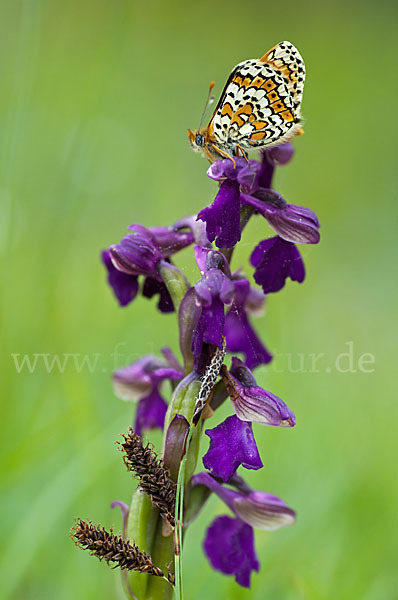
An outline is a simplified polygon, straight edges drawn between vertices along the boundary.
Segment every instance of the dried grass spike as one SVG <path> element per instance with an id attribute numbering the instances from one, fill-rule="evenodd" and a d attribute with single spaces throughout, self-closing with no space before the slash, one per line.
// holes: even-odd
<path id="1" fill-rule="evenodd" d="M 134 473 L 138 480 L 142 490 L 149 495 L 153 504 L 158 508 L 162 517 L 166 519 L 173 528 L 175 525 L 175 520 L 174 516 L 175 510 L 176 484 L 170 477 L 169 472 L 165 467 L 162 460 L 158 456 L 149 443 L 144 446 L 143 439 L 139 436 L 130 428 L 127 435 L 123 435 L 124 441 L 119 445 L 124 453 L 124 461 L 128 470 Z"/>
<path id="2" fill-rule="evenodd" d="M 71 531 L 71 535 L 76 545 L 83 549 L 89 550 L 91 555 L 96 556 L 99 560 L 103 560 L 108 563 L 116 563 L 114 567 L 118 567 L 124 570 L 132 570 L 160 577 L 165 577 L 163 571 L 159 568 L 155 566 L 152 559 L 149 555 L 142 551 L 137 546 L 126 541 L 121 537 L 114 535 L 112 531 L 108 532 L 104 528 L 85 521 L 81 519 L 78 519 Z M 171 582 L 173 576 L 169 572 L 166 577 Z"/>

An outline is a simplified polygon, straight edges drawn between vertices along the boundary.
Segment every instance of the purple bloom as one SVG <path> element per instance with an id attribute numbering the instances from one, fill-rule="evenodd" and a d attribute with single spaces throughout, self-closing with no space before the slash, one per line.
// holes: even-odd
<path id="1" fill-rule="evenodd" d="M 229 264 L 227 260 L 223 254 L 219 251 L 199 245 L 195 245 L 194 249 L 195 259 L 198 266 L 202 274 L 202 275 L 211 268 L 218 268 L 226 274 L 231 279 L 231 273 Z"/>
<path id="2" fill-rule="evenodd" d="M 272 167 L 279 166 L 283 166 L 289 163 L 293 156 L 294 152 L 294 148 L 290 142 L 285 143 L 271 148 L 264 151 L 264 158 Z"/>
<path id="3" fill-rule="evenodd" d="M 249 494 L 245 495 L 241 494 L 240 497 L 236 497 L 234 501 L 235 512 L 242 520 L 259 529 L 274 530 L 284 526 L 291 525 L 295 520 L 295 512 L 286 505 L 280 498 L 262 491 L 252 490 Z"/>
<path id="4" fill-rule="evenodd" d="M 261 316 L 264 311 L 265 299 L 265 295 L 256 287 L 250 285 L 248 293 L 244 300 L 244 306 L 248 313 L 252 315 Z M 234 281 L 240 281 L 240 276 L 239 272 L 234 272 Z"/>
<path id="5" fill-rule="evenodd" d="M 156 268 L 158 263 L 163 257 L 157 246 L 155 237 L 149 229 L 138 224 L 133 224 L 128 227 L 133 233 L 128 234 L 121 240 L 120 244 L 110 246 L 109 250 L 113 264 L 118 270 L 130 275 L 145 275 L 159 277 Z"/>
<path id="6" fill-rule="evenodd" d="M 176 368 L 175 357 L 172 363 L 169 356 L 170 349 L 166 348 L 161 350 L 166 359 L 161 359 L 153 355 L 146 355 L 129 365 L 118 370 L 113 373 L 113 380 L 115 392 L 118 396 L 124 400 L 134 401 L 139 400 L 161 384 L 165 379 L 178 380 L 183 377 L 183 372 L 182 367 Z"/>
<path id="7" fill-rule="evenodd" d="M 207 173 L 209 177 L 221 183 L 218 193 L 212 205 L 200 211 L 197 218 L 206 222 L 207 230 L 207 235 L 210 241 L 216 240 L 216 245 L 221 248 L 232 248 L 241 238 L 240 209 L 240 186 L 252 185 L 259 175 L 262 164 L 254 160 L 246 161 L 243 157 L 235 158 L 236 168 L 230 159 L 224 159 L 216 161 L 210 166 Z"/>
<path id="8" fill-rule="evenodd" d="M 139 401 L 136 414 L 134 430 L 137 435 L 142 435 L 143 431 L 158 428 L 163 429 L 164 422 L 167 409 L 167 405 L 166 403 L 156 388 L 151 393 Z"/>
<path id="9" fill-rule="evenodd" d="M 195 285 L 195 290 L 198 301 L 201 306 L 210 306 L 212 303 L 215 296 L 219 297 L 220 301 L 225 304 L 230 304 L 233 298 L 234 292 L 234 286 L 230 278 L 221 270 L 217 266 L 209 268 L 202 277 Z"/>
<path id="10" fill-rule="evenodd" d="M 195 241 L 194 235 L 192 231 L 182 231 L 175 226 L 171 227 L 153 227 L 149 229 L 150 233 L 154 236 L 155 242 L 157 247 L 160 251 L 163 258 L 167 258 L 191 244 Z M 131 228 L 137 226 L 129 226 Z"/>
<path id="11" fill-rule="evenodd" d="M 183 369 L 173 352 L 168 346 L 165 346 L 161 348 L 161 352 L 163 356 L 166 361 L 168 367 L 171 367 L 175 369 L 179 372 L 183 373 Z"/>
<path id="12" fill-rule="evenodd" d="M 212 242 L 216 239 L 216 245 L 220 248 L 231 248 L 241 239 L 240 220 L 240 199 L 239 186 L 238 182 L 227 179 L 222 184 L 212 205 L 200 211 L 197 218 L 206 222 L 208 239 Z"/>
<path id="13" fill-rule="evenodd" d="M 227 575 L 234 575 L 237 583 L 244 587 L 250 587 L 250 581 L 251 571 L 259 571 L 260 565 L 256 553 L 254 545 L 254 531 L 250 526 L 238 519 L 224 515 L 216 518 L 208 529 L 206 535 L 203 546 L 206 554 L 213 568 Z"/>
<path id="14" fill-rule="evenodd" d="M 213 567 L 227 575 L 234 574 L 237 582 L 244 587 L 250 587 L 250 574 L 252 570 L 258 571 L 259 565 L 255 552 L 253 527 L 268 530 L 272 530 L 292 524 L 295 519 L 295 512 L 290 508 L 279 498 L 265 492 L 253 490 L 247 485 L 240 485 L 238 490 L 232 490 L 221 485 L 209 473 L 199 473 L 192 478 L 192 486 L 200 485 L 207 487 L 223 500 L 234 514 L 236 518 L 224 516 L 217 518 L 207 531 L 204 546 L 205 552 Z"/>
<path id="15" fill-rule="evenodd" d="M 224 305 L 229 305 L 233 299 L 234 291 L 234 285 L 230 278 L 230 272 L 227 274 L 224 272 L 228 266 L 223 255 L 217 251 L 210 250 L 203 254 L 197 247 L 197 261 L 200 268 L 205 256 L 206 260 L 205 269 L 201 279 L 195 285 L 196 301 L 201 308 L 201 314 L 193 333 L 192 342 L 192 352 L 197 359 L 201 354 L 203 343 L 211 344 L 216 346 L 221 347 L 225 320 L 224 309 Z"/>
<path id="16" fill-rule="evenodd" d="M 274 530 L 284 526 L 291 525 L 295 519 L 295 512 L 289 507 L 280 498 L 262 491 L 253 490 L 247 485 L 245 489 L 233 490 L 224 486 L 219 483 L 208 473 L 203 472 L 193 476 L 192 481 L 192 486 L 203 485 L 207 487 L 226 503 L 226 504 L 235 515 L 250 526 L 266 530 Z"/>
<path id="17" fill-rule="evenodd" d="M 207 233 L 210 241 L 216 240 L 216 246 L 232 248 L 240 239 L 240 204 L 249 205 L 265 217 L 269 224 L 282 239 L 296 243 L 319 243 L 319 222 L 314 212 L 307 208 L 288 204 L 281 196 L 271 189 L 272 175 L 276 165 L 286 164 L 291 158 L 293 151 L 291 144 L 285 144 L 280 147 L 262 153 L 262 162 L 251 160 L 246 161 L 242 158 L 236 160 L 236 169 L 229 159 L 220 160 L 213 163 L 208 170 L 208 176 L 220 182 L 221 186 L 214 203 L 199 213 L 198 218 L 207 222 Z"/>
<path id="18" fill-rule="evenodd" d="M 293 413 L 280 398 L 258 386 L 249 368 L 235 356 L 226 385 L 235 414 L 213 429 L 205 431 L 211 440 L 209 450 L 203 458 L 203 464 L 216 477 L 225 482 L 230 481 L 240 464 L 249 469 L 260 469 L 262 465 L 252 430 L 251 422 L 257 422 L 263 425 L 287 427 L 295 426 L 295 418 Z"/>
<path id="19" fill-rule="evenodd" d="M 127 306 L 136 296 L 138 292 L 138 276 L 134 275 L 129 275 L 116 269 L 113 264 L 109 250 L 103 250 L 101 254 L 102 260 L 108 272 L 108 282 L 121 306 Z"/>
<path id="20" fill-rule="evenodd" d="M 283 210 L 273 209 L 269 210 L 265 208 L 266 216 L 268 222 L 278 235 L 285 240 L 296 243 L 309 244 L 314 244 L 319 242 L 320 238 L 319 229 L 320 225 L 319 221 L 315 213 L 310 208 L 287 204 Z"/>
<path id="21" fill-rule="evenodd" d="M 244 279 L 234 281 L 235 293 L 233 302 L 226 316 L 225 323 L 225 335 L 227 343 L 227 350 L 231 352 L 243 352 L 245 355 L 245 361 L 248 367 L 252 369 L 262 364 L 267 364 L 272 360 L 272 356 L 264 346 L 251 326 L 247 313 L 251 311 L 259 312 L 264 304 L 265 297 L 251 290 L 249 281 Z"/>
<path id="22" fill-rule="evenodd" d="M 244 191 L 255 190 L 261 188 L 270 188 L 271 186 L 274 170 L 276 166 L 280 166 L 288 164 L 293 156 L 294 150 L 292 144 L 288 142 L 279 146 L 268 149 L 261 152 L 261 162 L 249 160 L 241 171 L 238 177 L 239 182 Z"/>
<path id="23" fill-rule="evenodd" d="M 228 180 L 234 182 L 236 181 L 243 190 L 248 193 L 259 188 L 265 179 L 270 182 L 269 176 L 273 173 L 273 169 L 266 159 L 264 154 L 262 162 L 251 159 L 247 161 L 243 157 L 235 158 L 236 166 L 235 168 L 230 159 L 222 159 L 214 162 L 208 169 L 207 174 L 210 178 L 221 183 Z"/>
<path id="24" fill-rule="evenodd" d="M 198 215 L 194 215 L 182 218 L 174 224 L 173 228 L 176 230 L 183 228 L 189 228 L 193 236 L 195 243 L 205 247 L 211 247 L 211 244 L 206 234 L 206 223 L 198 219 Z"/>
<path id="25" fill-rule="evenodd" d="M 255 268 L 254 278 L 257 284 L 261 286 L 265 294 L 278 291 L 283 288 L 288 277 L 292 280 L 302 283 L 305 277 L 305 268 L 300 253 L 294 244 L 277 236 L 262 241 L 256 247 L 251 255 L 250 262 Z"/>
<path id="26" fill-rule="evenodd" d="M 151 298 L 155 295 L 159 293 L 159 300 L 157 306 L 160 311 L 164 313 L 174 312 L 174 306 L 170 295 L 164 283 L 158 280 L 151 277 L 147 277 L 144 282 L 142 290 L 142 294 L 144 297 Z"/>
<path id="27" fill-rule="evenodd" d="M 125 236 L 119 244 L 113 245 L 102 253 L 102 259 L 108 271 L 108 281 L 121 306 L 126 306 L 135 298 L 138 292 L 138 275 L 146 276 L 142 291 L 144 297 L 150 298 L 156 294 L 160 296 L 158 304 L 159 310 L 163 312 L 172 312 L 174 308 L 170 295 L 159 273 L 159 266 L 172 255 L 193 242 L 194 238 L 192 231 L 181 231 L 175 228 L 157 227 L 149 229 L 139 224 L 133 224 L 128 227 L 132 232 Z"/>
<path id="28" fill-rule="evenodd" d="M 296 243 L 307 244 L 314 244 L 319 242 L 320 236 L 318 230 L 320 226 L 319 220 L 313 211 L 309 208 L 287 204 L 279 194 L 273 190 L 269 189 L 260 189 L 252 195 L 242 193 L 240 197 L 242 203 L 252 206 L 256 211 L 264 216 L 270 225 L 280 237 L 287 241 Z"/>
<path id="29" fill-rule="evenodd" d="M 230 372 L 232 390 L 228 390 L 232 401 L 233 408 L 238 418 L 244 421 L 256 422 L 264 425 L 286 427 L 291 427 L 295 425 L 295 418 L 294 414 L 283 401 L 277 396 L 258 386 L 254 377 L 250 370 L 237 358 L 233 356 Z"/>
<path id="30" fill-rule="evenodd" d="M 139 401 L 136 415 L 135 432 L 139 435 L 145 430 L 163 426 L 167 406 L 158 389 L 164 380 L 180 380 L 183 376 L 182 368 L 176 369 L 175 361 L 169 361 L 169 349 L 164 349 L 165 361 L 151 355 L 144 356 L 130 365 L 114 372 L 113 379 L 115 394 L 125 400 Z"/>
<path id="31" fill-rule="evenodd" d="M 232 181 L 239 181 L 240 172 L 249 164 L 255 166 L 255 163 L 259 165 L 258 161 L 253 160 L 247 161 L 242 157 L 235 158 L 236 167 L 230 159 L 222 159 L 213 162 L 208 169 L 207 173 L 208 177 L 218 182 L 222 182 L 228 179 Z"/>
<path id="32" fill-rule="evenodd" d="M 211 305 L 202 307 L 201 315 L 193 333 L 192 340 L 192 351 L 195 358 L 199 358 L 201 354 L 204 343 L 221 347 L 222 343 L 222 335 L 225 321 L 224 312 L 224 306 L 220 299 L 216 297 L 212 301 Z"/>
<path id="33" fill-rule="evenodd" d="M 229 481 L 237 469 L 241 465 L 248 469 L 260 469 L 263 465 L 260 458 L 252 430 L 251 422 L 243 421 L 234 415 L 229 417 L 223 422 L 216 427 L 205 432 L 210 438 L 210 446 L 208 451 L 203 458 L 203 464 L 213 475 L 221 479 L 225 482 Z"/>

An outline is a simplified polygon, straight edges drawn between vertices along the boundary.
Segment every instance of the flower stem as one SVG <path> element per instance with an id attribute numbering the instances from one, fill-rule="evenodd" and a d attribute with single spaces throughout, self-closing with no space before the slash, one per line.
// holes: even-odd
<path id="1" fill-rule="evenodd" d="M 221 350 L 217 348 L 207 369 L 202 379 L 193 414 L 189 422 L 189 429 L 187 435 L 183 453 L 179 468 L 177 483 L 175 510 L 175 594 L 176 600 L 183 600 L 182 554 L 184 508 L 185 473 L 190 445 L 194 432 L 198 429 L 200 434 L 201 428 L 197 428 L 198 423 L 200 423 L 202 412 L 211 394 L 220 372 L 226 351 L 226 339 L 223 337 Z"/>
<path id="2" fill-rule="evenodd" d="M 180 463 L 177 483 L 176 498 L 175 521 L 176 525 L 175 532 L 175 596 L 176 600 L 183 600 L 183 588 L 182 565 L 182 536 L 184 512 L 184 498 L 185 476 L 185 471 L 188 454 L 188 450 L 193 434 L 195 427 L 191 421 L 186 439 L 185 452 Z"/>

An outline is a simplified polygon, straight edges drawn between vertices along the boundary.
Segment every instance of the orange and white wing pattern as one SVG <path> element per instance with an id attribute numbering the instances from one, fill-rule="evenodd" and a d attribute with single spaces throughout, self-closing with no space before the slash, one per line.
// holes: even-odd
<path id="1" fill-rule="evenodd" d="M 246 60 L 235 67 L 228 80 L 208 128 L 215 144 L 223 148 L 241 147 L 246 150 L 252 147 L 268 147 L 280 144 L 291 139 L 299 133 L 301 124 L 300 109 L 305 76 L 305 68 L 304 63 L 297 49 L 289 42 L 285 41 L 278 44 L 260 59 Z"/>
<path id="2" fill-rule="evenodd" d="M 289 89 L 293 96 L 293 101 L 296 108 L 300 109 L 304 87 L 305 77 L 305 67 L 304 62 L 300 54 L 293 44 L 287 41 L 278 44 L 266 53 L 259 61 L 270 64 L 276 69 L 280 71 L 289 81 Z"/>

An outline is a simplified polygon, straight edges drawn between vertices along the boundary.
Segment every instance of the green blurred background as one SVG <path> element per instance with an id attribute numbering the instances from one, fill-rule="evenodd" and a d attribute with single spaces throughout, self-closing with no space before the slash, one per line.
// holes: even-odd
<path id="1" fill-rule="evenodd" d="M 98 252 L 120 239 L 131 222 L 162 226 L 211 203 L 217 188 L 205 175 L 206 161 L 189 150 L 185 129 L 197 127 L 210 79 L 215 79 L 219 93 L 230 69 L 241 60 L 260 56 L 277 42 L 287 38 L 299 47 L 308 68 L 302 112 L 306 118 L 305 135 L 296 139 L 293 163 L 277 172 L 275 186 L 290 203 L 307 205 L 316 211 L 322 223 L 322 244 L 303 248 L 308 276 L 303 286 L 291 283 L 268 299 L 267 314 L 255 323 L 268 347 L 279 356 L 272 367 L 258 369 L 258 382 L 281 396 L 298 415 L 294 430 L 254 427 L 265 469 L 246 474 L 253 486 L 279 495 L 298 511 L 297 525 L 275 532 L 256 531 L 256 544 L 262 567 L 249 592 L 210 568 L 200 548 L 206 525 L 225 508 L 213 497 L 189 532 L 185 552 L 186 598 L 301 600 L 397 599 L 396 557 L 396 424 L 398 417 L 394 344 L 396 237 L 393 160 L 396 143 L 396 6 L 387 2 L 219 2 L 188 3 L 121 0 L 1 0 L 0 187 L 2 274 L 2 366 L 1 599 L 101 600 L 121 597 L 118 573 L 73 547 L 68 531 L 77 515 L 120 528 L 120 517 L 108 507 L 115 498 L 129 502 L 134 485 L 113 443 L 132 421 L 132 406 L 113 397 L 110 371 L 168 343 L 178 353 L 174 315 L 158 315 L 153 302 L 140 298 L 125 310 L 118 307 L 106 283 Z M 47 373 L 42 361 L 30 374 L 26 367 L 18 374 L 12 354 L 33 353 L 99 355 L 95 370 L 75 368 L 71 359 L 63 372 Z M 263 218 L 250 223 L 233 265 L 245 267 L 255 243 L 269 234 Z M 199 277 L 188 250 L 177 259 L 193 282 Z M 374 361 L 360 370 L 360 356 L 371 353 Z M 310 354 L 325 354 L 312 373 Z M 353 348 L 354 365 L 339 355 Z M 223 419 L 231 410 L 227 403 L 216 419 Z"/>

